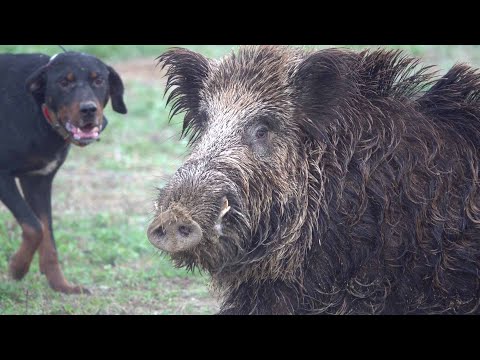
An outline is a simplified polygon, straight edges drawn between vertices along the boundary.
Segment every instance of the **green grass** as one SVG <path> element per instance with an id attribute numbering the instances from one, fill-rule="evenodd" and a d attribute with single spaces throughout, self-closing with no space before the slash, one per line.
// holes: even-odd
<path id="1" fill-rule="evenodd" d="M 110 122 L 100 142 L 84 148 L 73 148 L 66 162 L 55 179 L 53 203 L 54 211 L 54 229 L 62 267 L 69 282 L 86 286 L 93 291 L 92 295 L 71 296 L 55 293 L 50 289 L 44 276 L 40 275 L 36 257 L 26 278 L 18 283 L 10 280 L 7 274 L 8 260 L 20 244 L 20 230 L 9 212 L 0 205 L 0 314 L 210 314 L 216 312 L 217 306 L 207 287 L 208 276 L 188 273 L 184 270 L 174 268 L 168 258 L 162 256 L 151 246 L 146 237 L 146 229 L 150 219 L 155 187 L 161 186 L 182 162 L 186 154 L 185 141 L 179 139 L 182 118 L 178 117 L 169 122 L 161 84 L 155 77 L 154 59 L 168 47 L 163 45 L 124 46 L 120 45 L 64 45 L 70 50 L 89 52 L 116 64 L 141 58 L 152 58 L 153 80 L 132 76 L 125 80 L 125 99 L 129 112 L 125 116 L 113 112 L 109 105 L 105 113 Z M 480 46 L 396 46 L 424 59 L 426 63 L 439 65 L 443 69 L 458 61 L 467 61 L 480 67 Z M 61 50 L 56 46 L 24 45 L 15 46 L 0 45 L 0 52 L 42 52 L 53 55 Z M 230 51 L 234 46 L 196 46 L 188 47 L 211 57 L 219 57 Z M 364 46 L 352 46 L 358 50 Z"/>
<path id="2" fill-rule="evenodd" d="M 55 228 L 59 252 L 65 275 L 72 283 L 85 284 L 93 291 L 92 295 L 71 296 L 55 293 L 49 289 L 46 279 L 39 273 L 37 256 L 32 264 L 29 274 L 20 282 L 7 280 L 7 261 L 10 255 L 18 245 L 19 230 L 8 213 L 2 212 L 0 216 L 0 237 L 2 241 L 0 252 L 0 314 L 106 314 L 129 313 L 133 314 L 154 313 L 160 314 L 179 313 L 204 313 L 211 312 L 211 305 L 207 306 L 203 304 L 211 302 L 206 285 L 207 279 L 201 275 L 188 273 L 184 270 L 172 268 L 170 261 L 152 249 L 145 237 L 145 218 L 141 216 L 112 215 L 107 213 L 100 213 L 93 217 L 78 218 L 74 219 L 62 218 L 61 225 Z M 190 299 L 185 303 L 184 298 Z"/>

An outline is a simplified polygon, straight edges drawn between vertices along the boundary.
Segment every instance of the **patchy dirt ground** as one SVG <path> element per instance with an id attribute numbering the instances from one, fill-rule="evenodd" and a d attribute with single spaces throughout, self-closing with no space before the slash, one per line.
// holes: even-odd
<path id="1" fill-rule="evenodd" d="M 157 61 L 153 58 L 137 58 L 131 60 L 115 63 L 113 65 L 117 72 L 119 72 L 125 81 L 131 80 L 140 81 L 147 85 L 160 86 L 164 86 L 166 80 L 164 76 L 165 70 L 161 70 L 160 66 L 157 66 Z"/>

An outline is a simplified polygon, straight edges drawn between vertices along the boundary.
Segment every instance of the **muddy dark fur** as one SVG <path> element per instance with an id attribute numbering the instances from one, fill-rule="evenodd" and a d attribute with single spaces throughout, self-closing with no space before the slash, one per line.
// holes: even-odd
<path id="1" fill-rule="evenodd" d="M 212 274 L 213 284 L 222 294 L 222 314 L 333 314 L 478 313 L 480 297 L 480 212 L 479 169 L 480 127 L 480 72 L 459 63 L 442 76 L 399 51 L 369 50 L 358 53 L 342 49 L 311 51 L 282 47 L 242 47 L 239 52 L 216 62 L 184 49 L 173 49 L 160 56 L 160 62 L 166 66 L 173 113 L 186 112 L 183 133 L 190 136 L 192 155 L 162 191 L 158 200 L 160 211 L 181 203 L 204 230 L 204 240 L 193 250 L 170 254 L 177 266 L 198 267 Z M 247 140 L 253 113 L 268 124 L 268 143 Z M 232 209 L 225 217 L 222 235 L 216 237 L 211 230 L 220 208 L 218 198 L 226 194 Z M 219 118 L 235 120 L 222 131 Z"/>

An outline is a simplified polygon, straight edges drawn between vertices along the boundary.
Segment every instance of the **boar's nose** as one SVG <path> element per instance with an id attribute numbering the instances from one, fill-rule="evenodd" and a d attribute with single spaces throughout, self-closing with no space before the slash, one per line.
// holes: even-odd
<path id="1" fill-rule="evenodd" d="M 198 223 L 186 215 L 174 210 L 168 210 L 161 213 L 153 220 L 148 229 L 147 234 L 149 241 L 156 247 L 166 252 L 173 253 L 188 250 L 199 244 L 202 238 L 202 231 Z"/>

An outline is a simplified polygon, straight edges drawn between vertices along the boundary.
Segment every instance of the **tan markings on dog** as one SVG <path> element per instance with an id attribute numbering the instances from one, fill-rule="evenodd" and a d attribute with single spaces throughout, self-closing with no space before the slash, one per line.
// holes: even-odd
<path id="1" fill-rule="evenodd" d="M 94 71 L 93 70 L 90 74 L 90 76 L 93 80 L 94 79 L 98 77 L 98 74 Z"/>
<path id="2" fill-rule="evenodd" d="M 64 125 L 68 120 L 73 125 L 78 127 L 82 124 L 80 108 L 80 102 L 75 102 L 71 104 L 59 107 L 59 109 L 56 114 L 59 121 Z M 97 108 L 95 125 L 98 126 L 103 122 L 103 106 L 99 102 L 97 98 L 91 99 L 95 104 Z"/>
<path id="3" fill-rule="evenodd" d="M 10 261 L 9 267 L 9 271 L 12 278 L 16 280 L 20 280 L 25 276 L 29 269 L 30 264 L 37 249 L 42 239 L 42 230 L 35 229 L 27 224 L 21 224 L 22 232 L 22 241 L 21 245 L 19 249 L 12 257 Z"/>
<path id="4" fill-rule="evenodd" d="M 74 81 L 75 79 L 74 74 L 72 73 L 68 73 L 67 78 L 69 81 Z"/>
<path id="5" fill-rule="evenodd" d="M 66 120 L 74 118 L 73 117 L 74 112 L 71 105 L 70 107 L 67 106 L 60 106 L 58 110 L 55 115 L 56 115 L 57 120 L 61 121 L 62 123 L 66 122 Z M 52 113 L 51 115 L 53 118 L 54 113 Z M 78 103 L 77 105 L 77 111 L 78 109 Z"/>
<path id="6" fill-rule="evenodd" d="M 97 108 L 97 114 L 98 112 L 101 116 L 103 113 L 103 106 L 96 98 L 94 99 L 93 100 Z"/>
<path id="7" fill-rule="evenodd" d="M 80 120 L 80 104 L 77 102 L 75 102 L 69 105 L 60 106 L 59 109 L 56 114 L 59 121 L 63 124 L 64 124 L 68 121 L 72 123 L 72 125 L 77 126 L 79 126 Z"/>
<path id="8" fill-rule="evenodd" d="M 88 293 L 89 291 L 79 286 L 74 286 L 68 283 L 63 274 L 58 259 L 58 254 L 54 246 L 47 218 L 42 216 L 41 221 L 44 231 L 43 238 L 39 247 L 39 265 L 41 273 L 45 275 L 52 289 L 65 293 L 70 294 Z"/>

